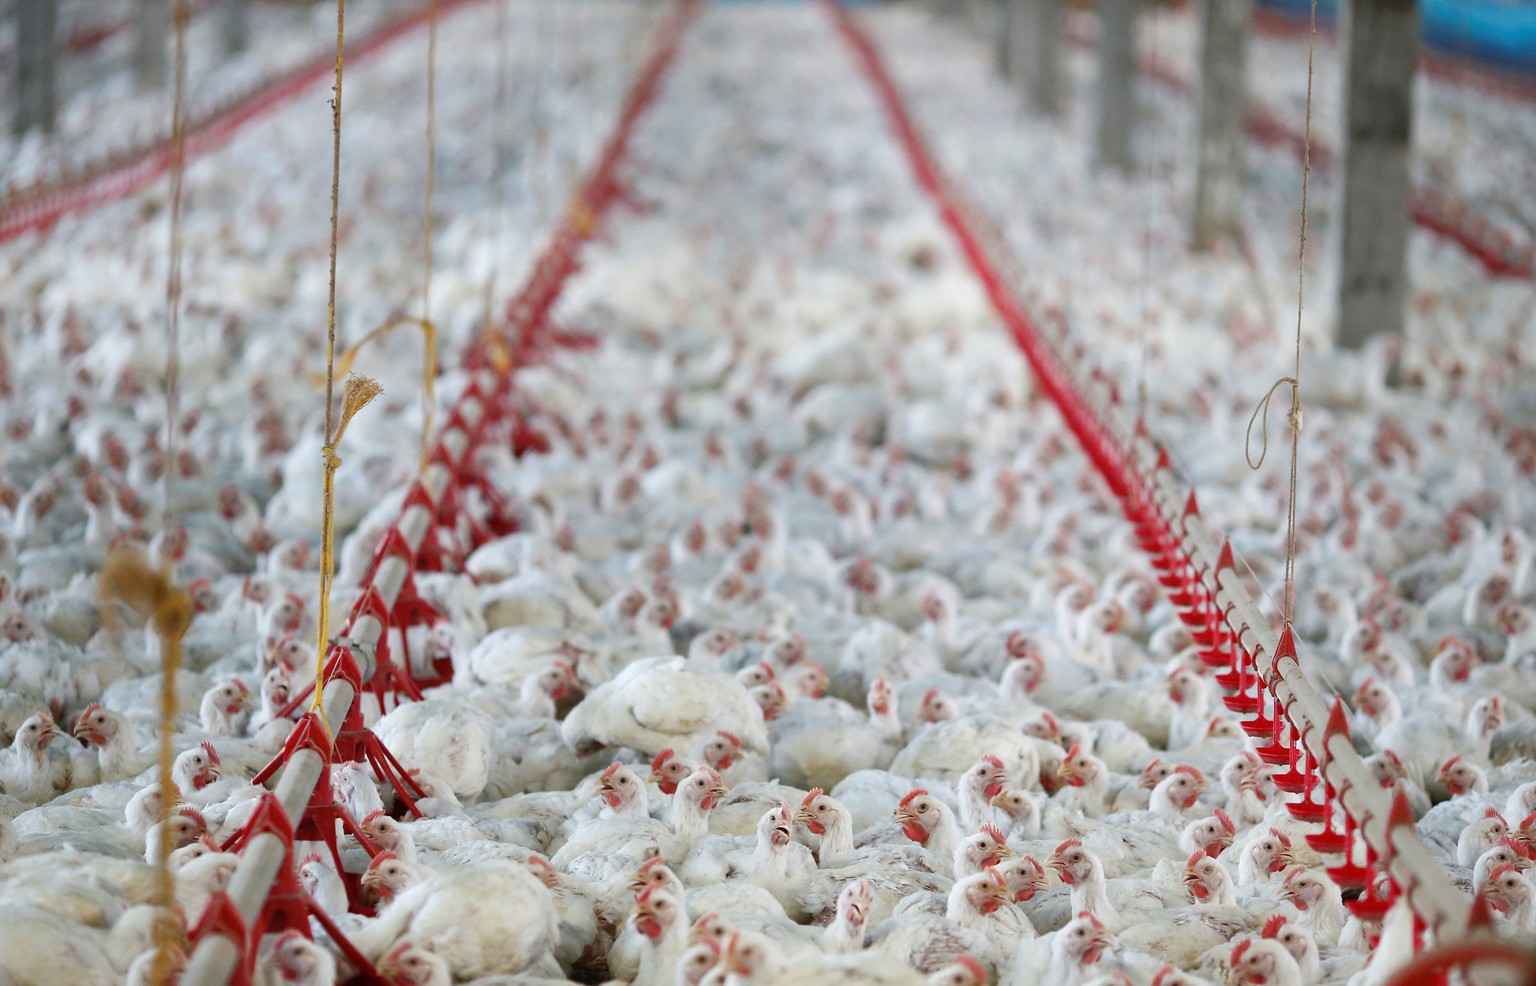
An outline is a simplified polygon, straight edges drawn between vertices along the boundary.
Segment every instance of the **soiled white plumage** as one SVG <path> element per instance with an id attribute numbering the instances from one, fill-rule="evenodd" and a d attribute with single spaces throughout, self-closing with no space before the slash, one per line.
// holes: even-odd
<path id="1" fill-rule="evenodd" d="M 555 969 L 551 952 L 559 941 L 559 923 L 551 891 L 525 865 L 501 860 L 481 860 L 474 865 L 445 868 L 395 897 L 374 920 L 356 931 L 353 941 L 368 957 L 379 958 L 407 939 L 443 958 L 455 977 L 466 980 L 488 975 L 538 970 L 547 973 Z"/>
<path id="2" fill-rule="evenodd" d="M 379 739 L 409 769 L 416 769 L 444 781 L 456 796 L 462 799 L 473 798 L 485 788 L 489 774 L 490 722 L 487 716 L 461 703 L 427 700 L 401 704 L 378 720 L 373 729 Z"/>

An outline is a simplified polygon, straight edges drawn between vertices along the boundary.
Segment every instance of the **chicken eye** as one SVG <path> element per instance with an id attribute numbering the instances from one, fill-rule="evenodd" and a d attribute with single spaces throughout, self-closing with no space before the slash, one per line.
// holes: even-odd
<path id="1" fill-rule="evenodd" d="M 919 805 L 918 810 L 919 814 L 928 812 L 928 807 L 925 803 L 924 805 Z"/>

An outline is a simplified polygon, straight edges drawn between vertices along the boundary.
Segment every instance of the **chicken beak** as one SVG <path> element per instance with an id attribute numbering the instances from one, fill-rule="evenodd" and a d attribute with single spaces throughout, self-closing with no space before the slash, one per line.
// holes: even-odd
<path id="1" fill-rule="evenodd" d="M 899 808 L 893 811 L 892 817 L 898 824 L 903 826 L 915 821 L 915 816 L 910 812 L 903 808 Z"/>
<path id="2" fill-rule="evenodd" d="M 363 874 L 360 880 L 361 887 L 370 888 L 377 886 L 380 881 L 378 871 L 370 869 Z"/>
<path id="3" fill-rule="evenodd" d="M 72 734 L 75 738 L 88 741 L 96 738 L 97 734 L 95 729 L 88 721 L 81 719 L 72 730 Z"/>
<path id="4" fill-rule="evenodd" d="M 648 778 L 648 783 L 659 784 L 665 780 L 665 775 L 661 770 L 657 769 L 658 770 L 652 770 Z"/>
<path id="5" fill-rule="evenodd" d="M 1007 799 L 1008 791 L 1004 789 L 990 799 L 989 804 L 998 807 L 1003 807 Z"/>
<path id="6" fill-rule="evenodd" d="M 815 820 L 815 816 L 814 812 L 807 808 L 801 808 L 796 812 L 795 821 L 800 824 L 809 826 L 809 824 Z"/>
<path id="7" fill-rule="evenodd" d="M 1016 854 L 1009 848 L 1005 845 L 999 845 L 991 855 L 998 861 L 1014 858 Z"/>
<path id="8" fill-rule="evenodd" d="M 1058 779 L 1068 779 L 1074 776 L 1074 772 L 1069 762 L 1064 762 L 1057 770 L 1056 775 Z"/>

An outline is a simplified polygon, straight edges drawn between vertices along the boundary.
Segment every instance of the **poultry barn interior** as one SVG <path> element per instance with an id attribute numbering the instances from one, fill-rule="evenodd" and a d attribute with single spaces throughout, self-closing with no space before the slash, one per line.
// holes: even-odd
<path id="1" fill-rule="evenodd" d="M 4 0 L 0 319 L 0 986 L 428 984 L 1270 986 L 1528 982 L 1536 961 L 1536 207 L 1536 3 L 1526 0 L 200 0 Z"/>

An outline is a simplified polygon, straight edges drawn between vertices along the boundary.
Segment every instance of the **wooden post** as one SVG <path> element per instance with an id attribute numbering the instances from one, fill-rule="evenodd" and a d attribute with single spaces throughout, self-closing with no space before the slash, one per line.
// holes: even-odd
<path id="1" fill-rule="evenodd" d="M 235 55 L 245 52 L 249 46 L 250 32 L 250 0 L 220 0 L 221 8 L 221 33 L 225 54 Z"/>
<path id="2" fill-rule="evenodd" d="M 1133 169 L 1132 131 L 1135 123 L 1136 31 L 1136 0 L 1098 0 L 1101 28 L 1098 88 L 1099 104 L 1096 159 L 1100 166 L 1128 173 Z"/>
<path id="3" fill-rule="evenodd" d="M 15 0 L 16 34 L 15 60 L 16 72 L 16 108 L 12 129 L 18 136 L 36 127 L 51 133 L 55 126 L 57 106 L 56 84 L 57 70 L 57 47 L 55 41 L 57 18 L 56 0 Z"/>
<path id="4" fill-rule="evenodd" d="M 1062 107 L 1064 68 L 1063 63 L 1062 0 L 1022 0 L 1028 12 L 1025 16 L 1025 28 L 1022 32 L 1027 62 L 1025 71 L 1031 103 L 1037 111 L 1050 116 L 1058 115 Z"/>
<path id="5" fill-rule="evenodd" d="M 1243 182 L 1246 141 L 1243 125 L 1246 108 L 1247 55 L 1252 14 L 1252 0 L 1201 0 L 1201 79 L 1199 137 L 1191 246 L 1197 250 L 1207 250 L 1219 240 L 1236 232 L 1238 203 Z"/>
<path id="6" fill-rule="evenodd" d="M 1373 335 L 1402 332 L 1406 312 L 1410 182 L 1409 163 L 1412 140 L 1412 90 L 1419 43 L 1420 19 L 1416 0 L 1350 0 L 1344 5 L 1345 97 L 1341 241 L 1337 343 L 1343 348 L 1358 349 Z"/>
<path id="7" fill-rule="evenodd" d="M 168 77 L 168 64 L 167 47 L 172 31 L 172 0 L 134 0 L 134 31 L 133 60 L 136 84 L 143 90 L 164 87 Z"/>

